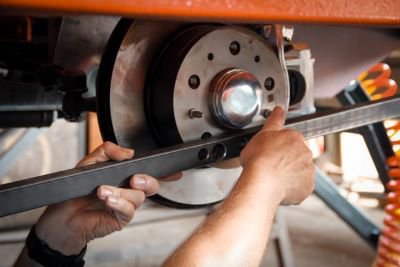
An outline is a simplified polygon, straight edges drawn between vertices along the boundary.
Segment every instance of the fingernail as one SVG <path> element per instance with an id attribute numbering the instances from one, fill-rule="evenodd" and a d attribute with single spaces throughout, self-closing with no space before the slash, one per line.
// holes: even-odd
<path id="1" fill-rule="evenodd" d="M 146 179 L 140 176 L 135 176 L 134 179 L 134 185 L 138 187 L 143 187 L 146 183 Z"/>
<path id="2" fill-rule="evenodd" d="M 112 195 L 112 191 L 106 188 L 101 188 L 100 195 L 100 197 L 104 199 L 105 198 L 108 196 L 111 196 Z"/>
<path id="3" fill-rule="evenodd" d="M 129 148 L 124 148 L 125 152 L 132 157 L 134 153 L 134 150 Z"/>
<path id="4" fill-rule="evenodd" d="M 279 107 L 279 114 L 282 116 L 286 115 L 285 114 L 285 110 L 282 106 L 278 105 L 277 107 Z"/>
<path id="5" fill-rule="evenodd" d="M 107 201 L 108 199 L 108 203 L 113 204 L 118 204 L 119 200 L 117 197 L 113 196 L 108 196 Z"/>

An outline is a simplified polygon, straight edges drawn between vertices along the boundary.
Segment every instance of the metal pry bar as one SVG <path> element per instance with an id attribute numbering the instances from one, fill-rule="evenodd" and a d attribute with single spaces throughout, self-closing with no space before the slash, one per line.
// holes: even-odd
<path id="1" fill-rule="evenodd" d="M 249 139 L 261 129 L 261 126 L 230 134 L 178 145 L 151 152 L 135 159 L 119 162 L 105 162 L 31 178 L 6 184 L 0 186 L 0 217 L 51 204 L 88 195 L 94 193 L 98 186 L 104 184 L 116 186 L 123 186 L 127 184 L 131 175 L 138 173 L 145 173 L 157 177 L 166 176 L 184 170 L 202 166 L 221 160 L 239 156 L 241 150 Z M 400 96 L 390 98 L 314 114 L 298 117 L 287 121 L 286 127 L 300 131 L 308 138 L 346 130 L 366 125 L 391 118 L 400 117 Z"/>

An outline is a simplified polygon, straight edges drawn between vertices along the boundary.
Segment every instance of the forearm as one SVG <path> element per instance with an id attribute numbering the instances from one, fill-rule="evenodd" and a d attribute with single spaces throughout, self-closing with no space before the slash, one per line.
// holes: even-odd
<path id="1" fill-rule="evenodd" d="M 199 229 L 172 254 L 166 262 L 165 266 L 252 266 L 258 266 L 260 262 L 267 243 L 275 212 L 279 204 L 282 199 L 282 195 L 270 181 L 274 181 L 276 179 L 269 179 L 258 171 L 250 170 L 246 170 L 242 174 L 229 196 L 213 214 L 209 216 Z"/>

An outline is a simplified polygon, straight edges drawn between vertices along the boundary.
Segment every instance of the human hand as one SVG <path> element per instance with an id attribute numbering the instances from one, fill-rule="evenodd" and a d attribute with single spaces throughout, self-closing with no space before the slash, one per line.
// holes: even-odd
<path id="1" fill-rule="evenodd" d="M 51 248 L 60 252 L 65 255 L 78 255 L 88 242 L 96 238 L 103 237 L 115 231 L 119 231 L 130 222 L 134 215 L 135 210 L 139 208 L 144 201 L 146 196 L 154 195 L 159 189 L 159 182 L 154 178 L 144 174 L 138 174 L 131 177 L 129 184 L 130 188 L 119 188 L 107 185 L 103 185 L 98 188 L 95 196 L 89 196 L 52 205 L 47 208 L 40 218 L 35 227 L 36 233 L 39 238 L 48 244 Z M 110 142 L 105 142 L 94 151 L 79 162 L 77 167 L 88 165 L 104 161 L 111 160 L 119 161 L 133 158 L 134 152 L 132 149 L 123 148 Z M 168 180 L 174 180 L 179 179 L 181 175 L 178 174 L 165 179 Z"/>
<path id="2" fill-rule="evenodd" d="M 276 107 L 272 112 L 261 131 L 256 134 L 248 143 L 241 153 L 240 158 L 242 164 L 245 171 L 251 172 L 254 179 L 258 179 L 260 183 L 269 187 L 273 186 L 280 194 L 281 198 L 281 204 L 288 205 L 297 204 L 303 201 L 307 196 L 311 194 L 314 188 L 314 174 L 315 168 L 312 159 L 312 153 L 305 144 L 302 134 L 296 131 L 288 129 L 284 129 L 285 113 L 281 107 Z"/>

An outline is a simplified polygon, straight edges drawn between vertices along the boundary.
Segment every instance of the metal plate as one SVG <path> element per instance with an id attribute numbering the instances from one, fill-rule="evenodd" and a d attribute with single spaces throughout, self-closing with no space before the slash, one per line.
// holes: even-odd
<path id="1" fill-rule="evenodd" d="M 143 101 L 146 82 L 152 64 L 163 47 L 173 35 L 187 27 L 180 23 L 151 22 L 122 20 L 116 28 L 110 40 L 108 48 L 105 53 L 99 71 L 98 84 L 99 118 L 100 126 L 104 139 L 113 141 L 123 146 L 134 148 L 137 155 L 156 149 L 158 146 L 153 137 L 147 122 Z M 221 201 L 228 193 L 241 173 L 241 168 L 225 169 L 212 167 L 208 168 L 195 169 L 183 172 L 183 178 L 174 182 L 161 182 L 161 188 L 159 194 L 155 199 L 167 205 L 183 208 L 196 207 L 212 204 Z M 287 106 L 287 94 L 283 93 L 282 97 L 278 97 L 279 104 Z M 260 54 L 261 59 L 267 61 L 272 55 L 272 51 L 268 50 L 265 56 Z M 280 78 L 277 78 L 277 84 L 281 84 Z M 261 77 L 262 73 L 256 74 Z M 232 35 L 233 31 L 228 33 Z"/>
<path id="2" fill-rule="evenodd" d="M 261 110 L 267 109 L 271 110 L 277 105 L 288 108 L 289 97 L 285 82 L 284 72 L 277 56 L 270 45 L 259 35 L 252 31 L 242 27 L 223 27 L 214 30 L 202 37 L 190 50 L 181 64 L 176 80 L 174 92 L 173 103 L 175 118 L 178 130 L 181 137 L 184 142 L 200 139 L 203 133 L 207 132 L 214 136 L 222 134 L 225 129 L 216 124 L 210 113 L 209 104 L 209 91 L 210 85 L 214 77 L 222 71 L 233 68 L 242 69 L 251 73 L 258 81 L 262 86 L 263 90 L 261 92 L 263 100 Z M 188 78 L 195 73 L 200 79 L 200 86 L 195 91 L 188 87 Z M 204 116 L 200 119 L 191 119 L 187 114 L 190 109 L 194 109 L 203 112 Z M 232 55 L 229 50 L 229 44 L 236 41 L 240 46 L 240 52 L 236 55 Z M 262 124 L 265 119 L 260 113 L 253 120 L 246 128 Z M 264 89 L 264 81 L 268 78 L 273 78 L 275 84 L 273 89 L 268 91 Z M 206 55 L 213 53 L 213 59 L 209 60 Z M 257 63 L 254 57 L 258 57 Z"/>

